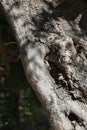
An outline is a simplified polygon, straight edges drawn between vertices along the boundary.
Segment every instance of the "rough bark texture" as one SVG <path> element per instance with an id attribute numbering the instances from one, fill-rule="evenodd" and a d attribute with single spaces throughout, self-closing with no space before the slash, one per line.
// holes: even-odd
<path id="1" fill-rule="evenodd" d="M 32 86 L 37 95 L 47 112 L 50 123 L 51 121 L 52 130 L 87 130 L 87 72 L 87 2 L 84 0 L 53 0 L 55 1 L 49 0 L 1 0 L 0 2 L 5 13 L 14 31 L 16 38 L 17 38 L 23 64 L 25 71 L 26 76 L 29 82 Z"/>

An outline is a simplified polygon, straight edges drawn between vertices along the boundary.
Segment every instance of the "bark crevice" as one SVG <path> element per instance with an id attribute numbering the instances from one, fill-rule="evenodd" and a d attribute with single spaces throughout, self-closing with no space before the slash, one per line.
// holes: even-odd
<path id="1" fill-rule="evenodd" d="M 20 0 L 16 2 L 13 0 L 2 0 L 0 3 L 2 4 L 3 10 L 10 19 L 9 22 L 11 24 L 16 36 L 18 43 L 26 76 L 28 80 L 31 84 L 38 97 L 46 110 L 53 130 L 87 130 L 87 95 L 86 97 L 87 89 L 87 2 L 84 0 L 78 1 L 72 0 L 53 0 L 55 1 L 47 0 L 31 0 L 33 1 L 25 0 L 27 1 Z"/>

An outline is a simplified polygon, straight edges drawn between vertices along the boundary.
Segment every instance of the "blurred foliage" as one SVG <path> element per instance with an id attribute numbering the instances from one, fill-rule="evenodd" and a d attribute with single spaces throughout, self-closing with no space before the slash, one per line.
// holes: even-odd
<path id="1" fill-rule="evenodd" d="M 44 111 L 42 108 L 42 107 L 35 94 L 27 82 L 25 77 L 22 65 L 20 58 L 20 56 L 16 43 L 16 41 L 13 34 L 11 29 L 10 29 L 9 25 L 4 16 L 4 15 L 0 9 L 0 130 L 26 130 L 47 130 L 49 129 L 49 125 Z"/>

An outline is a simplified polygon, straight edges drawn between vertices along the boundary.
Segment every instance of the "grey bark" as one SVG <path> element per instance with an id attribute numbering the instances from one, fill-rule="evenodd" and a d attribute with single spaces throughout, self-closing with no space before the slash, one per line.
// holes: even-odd
<path id="1" fill-rule="evenodd" d="M 14 34 L 18 42 L 20 52 L 23 65 L 27 79 L 31 85 L 38 97 L 46 111 L 51 124 L 52 130 L 87 130 L 87 72 L 87 13 L 87 2 L 84 0 L 53 0 L 55 1 L 49 0 L 1 0 L 0 3 L 2 7 L 4 12 L 6 15 L 11 26 L 14 31 Z"/>

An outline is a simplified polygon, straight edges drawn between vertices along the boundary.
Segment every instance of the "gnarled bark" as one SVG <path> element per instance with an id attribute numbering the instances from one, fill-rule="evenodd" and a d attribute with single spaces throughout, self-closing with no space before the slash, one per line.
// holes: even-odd
<path id="1" fill-rule="evenodd" d="M 56 0 L 54 1 L 48 0 L 2 0 L 0 2 L 5 13 L 14 32 L 16 39 L 17 39 L 22 61 L 27 79 L 32 86 L 37 95 L 47 112 L 48 117 L 51 123 L 52 130 L 87 130 L 87 98 L 86 94 L 87 90 L 87 32 L 87 18 L 86 14 L 87 10 L 87 5 L 86 1 L 80 0 L 74 1 L 76 0 Z"/>

